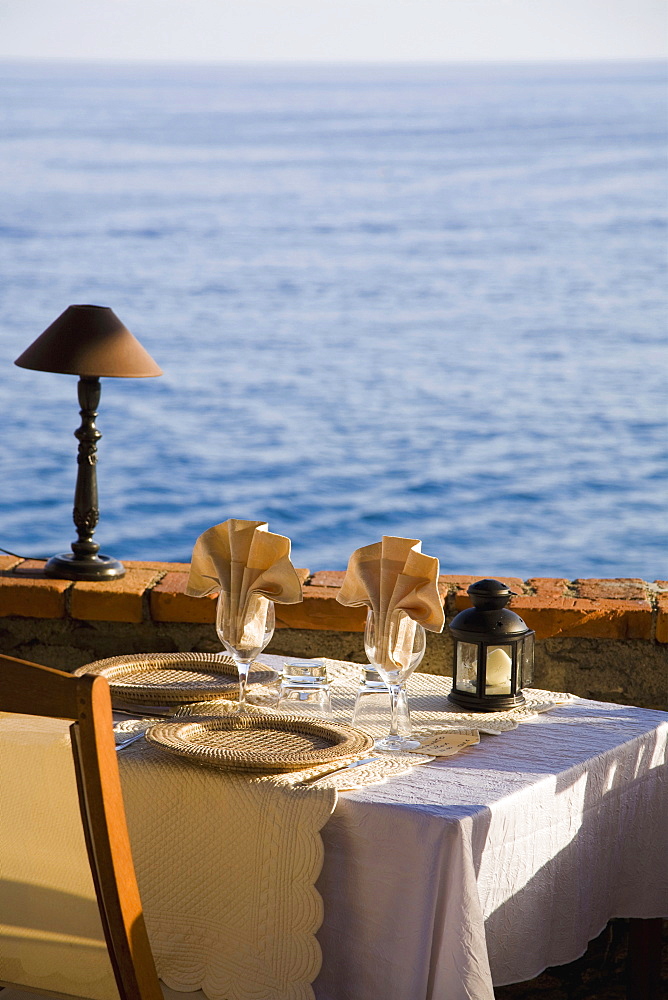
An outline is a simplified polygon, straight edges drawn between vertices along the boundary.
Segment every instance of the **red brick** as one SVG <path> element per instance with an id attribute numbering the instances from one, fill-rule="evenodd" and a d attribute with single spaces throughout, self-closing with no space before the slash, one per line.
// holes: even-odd
<path id="1" fill-rule="evenodd" d="M 184 563 L 124 561 L 128 572 L 121 580 L 93 583 L 58 580 L 43 576 L 44 562 L 0 554 L 0 614 L 50 618 L 66 616 L 66 596 L 69 592 L 72 616 L 80 619 L 139 622 L 143 619 L 144 596 L 149 589 L 151 615 L 154 621 L 214 623 L 216 594 L 204 599 L 188 597 L 185 592 L 190 564 Z M 646 596 L 647 585 L 641 579 L 579 579 L 572 585 L 579 597 L 571 596 L 569 581 L 563 578 L 530 578 L 525 585 L 519 578 L 501 578 L 517 595 L 510 605 L 541 638 L 558 635 L 626 639 L 651 639 L 653 610 Z M 334 600 L 345 576 L 345 571 L 318 571 L 308 583 L 309 571 L 303 568 L 296 571 L 304 586 L 304 603 L 296 605 L 276 605 L 277 627 L 362 632 L 367 609 L 344 607 Z M 442 596 L 449 594 L 457 611 L 471 605 L 466 589 L 483 575 L 440 575 L 438 588 Z M 650 589 L 656 596 L 656 640 L 668 644 L 668 581 L 656 581 Z"/>
<path id="2" fill-rule="evenodd" d="M 194 623 L 215 623 L 217 592 L 204 598 L 187 596 L 186 590 L 189 572 L 169 572 L 152 589 L 150 595 L 150 606 L 151 616 L 154 621 Z M 311 572 L 305 568 L 297 568 L 296 572 L 302 586 Z"/>
<path id="3" fill-rule="evenodd" d="M 320 587 L 324 587 L 340 589 L 346 574 L 346 571 L 319 571 L 314 574 L 309 582 L 309 586 Z M 443 577 L 438 577 L 438 590 L 441 597 L 445 598 L 448 593 L 448 585 Z"/>
<path id="4" fill-rule="evenodd" d="M 536 596 L 553 597 L 560 597 L 569 596 L 568 588 L 570 584 L 569 580 L 562 578 L 530 578 L 526 582 Z"/>
<path id="5" fill-rule="evenodd" d="M 540 640 L 557 635 L 573 634 L 571 630 L 579 623 L 581 617 L 579 613 L 575 612 L 575 602 L 573 598 L 554 596 L 521 595 L 513 599 L 512 605 L 513 609 L 525 622 L 527 626 L 536 632 L 536 638 Z"/>
<path id="6" fill-rule="evenodd" d="M 366 618 L 366 608 L 351 608 L 343 606 L 335 599 L 336 591 L 333 587 L 321 587 L 310 584 L 304 587 L 304 601 L 299 604 L 275 606 L 277 628 L 313 629 L 337 631 L 354 631 L 359 632 L 364 630 Z"/>
<path id="7" fill-rule="evenodd" d="M 153 620 L 163 622 L 215 623 L 217 593 L 204 598 L 188 596 L 185 592 L 189 573 L 168 572 L 163 579 L 152 588 L 150 595 L 150 612 Z"/>
<path id="8" fill-rule="evenodd" d="M 636 638 L 649 639 L 652 634 L 652 611 L 648 601 L 594 601 L 564 597 L 543 597 L 536 595 L 520 595 L 512 600 L 512 608 L 536 634 L 538 640 L 556 636 L 573 636 L 624 639 Z"/>
<path id="9" fill-rule="evenodd" d="M 159 575 L 155 570 L 129 568 L 123 578 L 114 580 L 97 582 L 79 581 L 74 584 L 70 597 L 70 613 L 73 618 L 94 621 L 116 621 L 137 623 L 143 620 L 143 606 L 144 594 Z"/>
<path id="10" fill-rule="evenodd" d="M 656 633 L 656 640 L 661 643 L 668 643 L 668 593 L 657 593 L 657 610 Z M 657 586 L 668 588 L 668 584 L 664 581 L 657 581 Z"/>
<path id="11" fill-rule="evenodd" d="M 22 561 L 20 557 L 18 557 L 7 555 L 0 555 L 0 572 L 7 572 L 11 570 Z"/>
<path id="12" fill-rule="evenodd" d="M 648 600 L 595 600 L 575 599 L 575 609 L 582 613 L 583 617 L 578 629 L 571 634 L 585 635 L 592 637 L 623 639 L 652 639 L 652 609 Z"/>
<path id="13" fill-rule="evenodd" d="M 578 597 L 591 600 L 644 600 L 647 596 L 647 586 L 643 580 L 636 578 L 625 579 L 619 578 L 609 579 L 577 579 L 573 581 Z"/>
<path id="14" fill-rule="evenodd" d="M 329 571 L 325 570 L 316 572 L 310 581 L 310 585 L 321 587 L 331 587 L 340 588 L 346 575 L 345 571 Z"/>
<path id="15" fill-rule="evenodd" d="M 472 584 L 482 579 L 496 579 L 505 584 L 514 592 L 521 595 L 524 591 L 524 583 L 522 579 L 502 576 L 492 576 L 486 577 L 482 575 L 454 575 L 444 574 L 439 576 L 439 584 L 446 584 L 450 593 L 454 595 L 454 610 L 459 611 L 471 606 L 471 601 L 466 589 Z"/>
<path id="16" fill-rule="evenodd" d="M 32 578 L 44 578 L 44 570 L 46 563 L 46 559 L 26 559 L 21 561 L 13 570 L 13 575 L 17 575 L 26 576 Z"/>
<path id="17" fill-rule="evenodd" d="M 66 593 L 72 586 L 72 581 L 49 578 L 44 576 L 45 560 L 24 560 L 15 563 L 16 567 L 12 573 L 3 573 L 0 577 L 0 615 L 41 618 L 61 618 L 66 616 Z"/>
<path id="18" fill-rule="evenodd" d="M 71 586 L 71 582 L 44 578 L 17 580 L 16 578 L 0 577 L 0 615 L 51 619 L 65 617 L 66 612 L 65 593 Z"/>
<path id="19" fill-rule="evenodd" d="M 149 569 L 158 572 L 183 572 L 188 573 L 190 569 L 190 563 L 153 561 L 143 561 L 122 559 L 122 562 L 126 569 Z"/>

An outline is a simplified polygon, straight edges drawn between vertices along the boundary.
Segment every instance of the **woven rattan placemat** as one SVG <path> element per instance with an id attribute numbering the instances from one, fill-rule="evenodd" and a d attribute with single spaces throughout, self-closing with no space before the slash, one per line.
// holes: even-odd
<path id="1" fill-rule="evenodd" d="M 102 675 L 108 680 L 113 697 L 137 703 L 167 705 L 214 700 L 227 696 L 234 696 L 238 689 L 237 669 L 231 657 L 223 654 L 189 653 L 148 653 L 118 656 L 92 662 L 76 670 L 75 675 L 89 674 Z M 249 684 L 267 684 L 276 678 L 275 672 L 256 661 L 250 668 Z"/>
<path id="2" fill-rule="evenodd" d="M 228 718 L 185 719 L 154 724 L 146 733 L 146 739 L 165 750 L 188 758 L 198 763 L 225 768 L 278 773 L 298 770 L 347 758 L 367 751 L 374 743 L 370 737 L 347 726 L 298 717 L 286 717 L 262 715 L 241 715 Z"/>

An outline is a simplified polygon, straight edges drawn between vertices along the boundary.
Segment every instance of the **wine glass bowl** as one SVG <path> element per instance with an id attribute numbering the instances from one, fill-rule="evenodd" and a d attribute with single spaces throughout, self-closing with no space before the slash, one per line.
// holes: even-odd
<path id="1" fill-rule="evenodd" d="M 240 611 L 236 608 L 229 594 L 221 591 L 218 598 L 216 613 L 216 630 L 221 643 L 236 665 L 239 677 L 238 711 L 243 712 L 247 708 L 246 693 L 249 670 L 253 661 L 269 643 L 273 635 L 275 627 L 274 603 L 262 595 L 253 594 L 244 609 Z"/>
<path id="2" fill-rule="evenodd" d="M 419 748 L 420 742 L 407 735 L 400 735 L 398 729 L 400 704 L 404 704 L 402 729 L 410 731 L 410 717 L 407 706 L 405 684 L 408 678 L 422 660 L 426 649 L 425 629 L 402 611 L 397 611 L 387 617 L 381 630 L 374 612 L 371 608 L 367 615 L 364 639 L 365 651 L 369 661 L 384 681 L 390 693 L 391 703 L 391 723 L 389 735 L 375 742 L 376 750 L 399 751 Z"/>

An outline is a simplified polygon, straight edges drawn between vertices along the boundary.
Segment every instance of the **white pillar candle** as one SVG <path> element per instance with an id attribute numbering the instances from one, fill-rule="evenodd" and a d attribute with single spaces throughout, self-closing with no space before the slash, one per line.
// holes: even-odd
<path id="1" fill-rule="evenodd" d="M 512 660 L 504 647 L 496 646 L 488 647 L 487 654 L 486 681 L 488 687 L 508 686 L 511 678 L 512 664 Z"/>

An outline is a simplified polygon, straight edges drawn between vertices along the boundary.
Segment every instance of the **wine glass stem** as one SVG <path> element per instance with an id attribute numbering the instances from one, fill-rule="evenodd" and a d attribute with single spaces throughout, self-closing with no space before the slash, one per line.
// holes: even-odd
<path id="1" fill-rule="evenodd" d="M 399 713 L 399 701 L 401 690 L 401 684 L 390 684 L 391 708 L 391 723 L 389 736 L 394 737 L 398 736 Z"/>
<path id="2" fill-rule="evenodd" d="M 246 692 L 248 675 L 250 666 L 250 662 L 239 662 L 238 660 L 237 664 L 239 679 L 239 690 L 238 703 L 240 707 L 244 707 L 246 704 Z"/>

